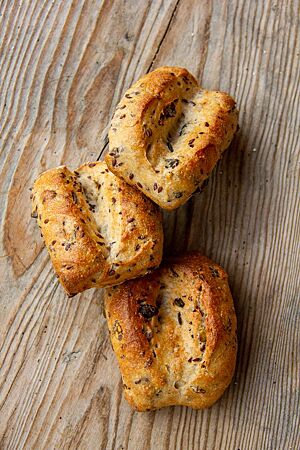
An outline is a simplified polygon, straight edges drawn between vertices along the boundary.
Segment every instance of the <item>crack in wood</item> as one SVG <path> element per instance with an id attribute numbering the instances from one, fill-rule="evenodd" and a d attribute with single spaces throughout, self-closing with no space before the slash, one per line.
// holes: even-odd
<path id="1" fill-rule="evenodd" d="M 106 135 L 104 141 L 104 143 L 100 152 L 99 155 L 96 160 L 99 161 L 104 153 L 109 144 L 108 135 Z"/>
<path id="2" fill-rule="evenodd" d="M 147 70 L 147 74 L 151 70 L 159 52 L 165 38 L 168 32 L 172 22 L 177 10 L 180 0 L 177 0 L 177 1 L 173 10 L 169 21 L 166 29 L 158 46 L 150 65 L 149 66 Z"/>

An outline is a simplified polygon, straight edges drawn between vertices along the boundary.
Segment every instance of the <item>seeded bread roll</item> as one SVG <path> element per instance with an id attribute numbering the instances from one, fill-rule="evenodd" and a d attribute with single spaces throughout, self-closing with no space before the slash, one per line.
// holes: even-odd
<path id="1" fill-rule="evenodd" d="M 59 280 L 70 296 L 93 287 L 111 286 L 147 273 L 160 264 L 162 253 L 163 237 L 161 216 L 156 205 L 138 191 L 111 173 L 104 162 L 84 164 L 74 172 L 63 166 L 44 172 L 35 182 L 33 190 L 33 208 L 32 216 L 36 217 Z"/>
<path id="2" fill-rule="evenodd" d="M 186 69 L 174 67 L 161 67 L 140 79 L 127 91 L 120 102 L 114 115 L 109 133 L 110 148 L 106 158 L 109 169 L 130 184 L 135 186 L 156 203 L 163 208 L 171 210 L 185 203 L 193 193 L 208 177 L 224 151 L 229 145 L 237 128 L 238 114 L 234 100 L 228 94 L 217 91 L 209 91 L 201 89 L 196 80 Z"/>
<path id="3" fill-rule="evenodd" d="M 107 289 L 105 295 L 105 310 L 113 347 L 119 363 L 123 379 L 125 396 L 129 403 L 139 411 L 151 410 L 172 405 L 183 405 L 198 409 L 209 407 L 218 400 L 231 381 L 235 367 L 237 346 L 236 335 L 236 319 L 233 302 L 227 280 L 227 275 L 221 267 L 198 253 L 191 253 L 175 259 L 146 277 L 136 280 L 127 282 L 120 286 Z"/>

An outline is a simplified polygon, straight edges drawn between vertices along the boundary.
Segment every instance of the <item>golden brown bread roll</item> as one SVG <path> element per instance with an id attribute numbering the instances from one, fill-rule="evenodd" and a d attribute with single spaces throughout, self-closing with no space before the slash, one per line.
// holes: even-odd
<path id="1" fill-rule="evenodd" d="M 229 384 L 234 373 L 237 347 L 236 334 L 236 319 L 233 302 L 227 280 L 227 275 L 221 267 L 198 253 L 191 253 L 177 258 L 144 278 L 127 282 L 119 286 L 107 289 L 105 295 L 105 310 L 113 347 L 119 363 L 124 384 L 125 397 L 133 407 L 140 411 L 150 410 L 172 405 L 185 405 L 196 409 L 209 407 L 217 401 Z"/>
<path id="2" fill-rule="evenodd" d="M 163 208 L 171 210 L 182 205 L 205 180 L 209 175 L 224 151 L 229 145 L 237 128 L 238 114 L 235 102 L 227 93 L 203 90 L 192 75 L 186 69 L 175 67 L 162 67 L 148 74 L 135 83 L 125 94 L 118 106 L 113 118 L 109 133 L 110 148 L 106 158 L 109 169 L 130 184 L 135 186 Z"/>
<path id="3" fill-rule="evenodd" d="M 74 172 L 63 166 L 45 172 L 34 182 L 33 195 L 33 209 L 32 216 L 36 217 L 59 280 L 70 296 L 92 287 L 110 286 L 147 273 L 160 264 L 162 253 L 163 237 L 161 215 L 156 205 L 138 191 L 111 173 L 104 162 L 86 163 Z"/>

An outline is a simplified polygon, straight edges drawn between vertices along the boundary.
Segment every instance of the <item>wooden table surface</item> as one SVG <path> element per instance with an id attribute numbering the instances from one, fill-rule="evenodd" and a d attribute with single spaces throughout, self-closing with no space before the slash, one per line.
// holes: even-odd
<path id="1" fill-rule="evenodd" d="M 0 4 L 0 202 L 1 208 L 0 295 L 0 449 L 134 449 L 213 449 L 247 450 L 300 449 L 299 422 L 299 284 L 299 5 L 299 0 L 105 0 L 22 0 L 18 1 L 2 0 Z M 85 161 L 101 158 L 107 149 L 107 128 L 116 105 L 126 88 L 143 74 L 162 65 L 177 65 L 187 67 L 207 89 L 222 89 L 232 94 L 237 100 L 240 111 L 240 129 L 230 148 L 211 176 L 208 187 L 177 211 L 165 214 L 166 254 L 197 248 L 224 266 L 229 273 L 238 319 L 239 352 L 235 377 L 222 399 L 211 409 L 199 412 L 183 407 L 167 408 L 156 412 L 140 413 L 132 411 L 122 396 L 122 383 L 102 313 L 102 290 L 91 290 L 70 300 L 66 297 L 55 276 L 35 222 L 30 217 L 29 189 L 39 172 L 65 162 L 72 168 Z"/>

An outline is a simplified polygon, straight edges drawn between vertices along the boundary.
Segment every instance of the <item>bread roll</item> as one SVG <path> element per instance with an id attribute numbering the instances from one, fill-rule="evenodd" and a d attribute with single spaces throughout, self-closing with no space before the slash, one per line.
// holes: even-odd
<path id="1" fill-rule="evenodd" d="M 178 207 L 187 201 L 193 193 L 208 177 L 224 151 L 229 145 L 237 129 L 238 115 L 235 102 L 228 94 L 217 91 L 208 91 L 200 88 L 196 80 L 186 69 L 175 67 L 162 67 L 148 74 L 135 83 L 125 94 L 118 106 L 113 118 L 109 133 L 109 150 L 106 159 L 109 169 L 128 183 L 136 187 L 161 207 L 170 210 Z"/>
<path id="2" fill-rule="evenodd" d="M 233 302 L 227 280 L 227 275 L 221 267 L 198 253 L 190 253 L 175 259 L 146 277 L 107 289 L 105 295 L 105 310 L 113 347 L 117 357 L 123 378 L 125 397 L 132 406 L 140 411 L 152 410 L 171 405 L 183 405 L 198 409 L 209 407 L 218 400 L 231 381 L 235 367 L 237 346 L 236 333 L 236 319 Z"/>
<path id="3" fill-rule="evenodd" d="M 49 170 L 40 175 L 34 184 L 33 193 L 33 209 L 32 216 L 37 219 L 55 270 L 62 285 L 70 296 L 90 288 L 114 285 L 147 273 L 160 264 L 162 253 L 163 237 L 161 215 L 156 205 L 138 191 L 111 173 L 104 162 L 86 163 L 74 172 L 63 166 Z"/>

